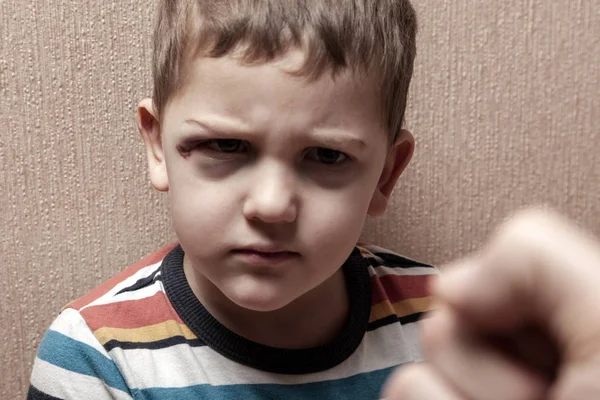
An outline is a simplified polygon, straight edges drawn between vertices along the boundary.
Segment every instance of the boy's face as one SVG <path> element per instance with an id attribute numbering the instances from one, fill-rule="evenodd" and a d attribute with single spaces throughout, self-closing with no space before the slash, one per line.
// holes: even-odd
<path id="1" fill-rule="evenodd" d="M 303 63 L 303 53 L 291 52 L 277 62 L 244 67 L 232 55 L 221 58 L 199 58 L 191 65 L 184 89 L 167 104 L 160 129 L 149 101 L 142 102 L 138 111 L 138 123 L 147 145 L 151 179 L 155 188 L 170 192 L 173 226 L 186 254 L 186 267 L 197 277 L 208 281 L 234 303 L 246 309 L 268 311 L 279 309 L 324 283 L 335 274 L 349 255 L 359 238 L 367 213 L 378 214 L 384 211 L 394 184 L 409 160 L 413 149 L 412 135 L 404 130 L 397 144 L 389 146 L 379 106 L 379 95 L 371 79 L 358 80 L 350 74 L 342 73 L 334 79 L 327 72 L 314 82 L 288 74 Z"/>

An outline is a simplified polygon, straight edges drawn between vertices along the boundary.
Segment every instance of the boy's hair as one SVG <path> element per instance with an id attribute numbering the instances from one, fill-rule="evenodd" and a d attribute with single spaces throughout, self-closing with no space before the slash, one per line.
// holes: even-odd
<path id="1" fill-rule="evenodd" d="M 161 0 L 154 35 L 153 71 L 154 87 L 153 98 L 155 110 L 160 121 L 167 102 L 185 83 L 186 66 L 197 56 L 221 57 L 241 49 L 241 61 L 247 63 L 259 63 L 271 61 L 296 46 L 306 51 L 306 62 L 297 74 L 312 79 L 317 78 L 327 70 L 334 74 L 344 69 L 365 74 L 372 72 L 379 81 L 383 116 L 391 143 L 396 140 L 403 123 L 416 49 L 417 20 L 415 12 L 409 0 Z"/>

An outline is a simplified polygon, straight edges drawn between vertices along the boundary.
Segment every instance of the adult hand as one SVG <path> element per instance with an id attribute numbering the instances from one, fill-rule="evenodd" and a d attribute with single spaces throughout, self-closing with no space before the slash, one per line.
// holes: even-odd
<path id="1" fill-rule="evenodd" d="M 431 288 L 439 300 L 439 306 L 424 323 L 422 340 L 427 362 L 400 368 L 387 383 L 383 396 L 390 400 L 440 399 L 447 400 L 595 400 L 600 399 L 600 243 L 554 213 L 542 210 L 529 210 L 520 213 L 506 223 L 480 252 L 447 268 Z"/>

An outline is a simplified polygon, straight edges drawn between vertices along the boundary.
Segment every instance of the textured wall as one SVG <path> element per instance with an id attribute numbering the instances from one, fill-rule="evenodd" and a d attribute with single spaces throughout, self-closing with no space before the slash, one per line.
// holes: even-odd
<path id="1" fill-rule="evenodd" d="M 145 1 L 131 0 L 86 2 L 82 0 L 0 0 L 0 225 L 4 231 L 0 239 L 5 288 L 0 295 L 0 399 L 24 397 L 35 349 L 44 331 L 61 306 L 161 244 L 172 239 L 165 197 L 152 192 L 147 180 L 142 145 L 133 122 L 136 102 L 150 93 L 149 66 L 149 37 L 154 10 Z M 600 235 L 600 8 L 595 0 L 510 0 L 504 1 L 414 0 L 422 20 L 417 67 L 408 121 L 419 142 L 415 159 L 398 188 L 388 218 L 370 221 L 364 237 L 431 263 L 444 262 L 477 246 L 495 223 L 518 206 L 542 202 L 552 204 Z"/>

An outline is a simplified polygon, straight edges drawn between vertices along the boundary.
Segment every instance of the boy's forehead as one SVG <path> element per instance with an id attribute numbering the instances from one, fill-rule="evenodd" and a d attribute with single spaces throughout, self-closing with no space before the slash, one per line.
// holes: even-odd
<path id="1" fill-rule="evenodd" d="M 217 89 L 241 91 L 245 88 L 251 88 L 253 81 L 263 80 L 262 91 L 272 91 L 278 89 L 313 91 L 318 91 L 322 98 L 327 92 L 350 98 L 359 93 L 362 100 L 379 105 L 381 93 L 381 85 L 373 68 L 368 71 L 351 68 L 346 68 L 336 71 L 327 69 L 317 76 L 310 76 L 303 72 L 307 59 L 307 52 L 302 49 L 295 47 L 272 60 L 265 61 L 245 62 L 243 48 L 220 57 L 210 57 L 203 55 L 199 55 L 189 61 L 185 69 L 185 74 L 180 86 L 179 94 L 204 89 L 208 86 Z"/>
<path id="2" fill-rule="evenodd" d="M 312 101 L 322 104 L 328 101 L 341 101 L 348 104 L 354 102 L 363 103 L 365 111 L 375 103 L 379 103 L 379 94 L 377 82 L 369 76 L 360 75 L 349 70 L 341 71 L 334 75 L 327 71 L 315 79 L 295 73 L 303 66 L 305 55 L 299 51 L 291 51 L 284 56 L 268 62 L 247 64 L 242 62 L 239 57 L 229 55 L 218 58 L 197 57 L 192 63 L 187 73 L 187 78 L 182 88 L 182 92 L 194 97 L 202 96 L 205 91 L 209 90 L 221 100 L 230 93 L 242 97 L 229 99 L 231 103 L 243 101 L 245 95 L 258 96 L 269 93 L 282 101 L 290 102 L 290 105 L 297 105 L 309 97 L 313 97 Z"/>
<path id="3" fill-rule="evenodd" d="M 302 130 L 306 128 L 323 127 L 352 131 L 365 130 L 384 130 L 377 85 L 374 80 L 367 76 L 357 74 L 349 70 L 340 72 L 334 76 L 330 73 L 325 73 L 313 80 L 305 76 L 298 76 L 295 72 L 305 64 L 305 53 L 296 49 L 272 61 L 248 64 L 243 62 L 238 53 L 216 58 L 199 56 L 189 64 L 187 76 L 179 94 L 165 111 L 179 121 L 201 119 L 203 115 L 214 121 L 233 120 L 237 122 L 221 125 L 237 125 L 241 131 L 255 131 L 285 128 Z"/>

